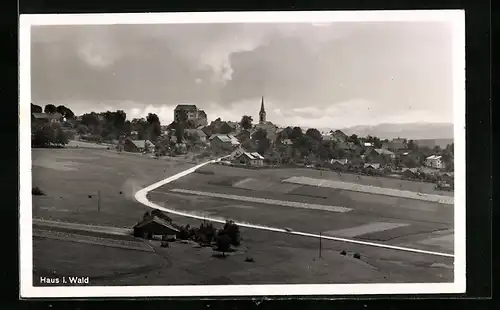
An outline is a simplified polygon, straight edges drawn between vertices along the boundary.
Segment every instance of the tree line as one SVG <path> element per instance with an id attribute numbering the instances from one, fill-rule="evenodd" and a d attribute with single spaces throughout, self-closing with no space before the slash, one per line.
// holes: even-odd
<path id="1" fill-rule="evenodd" d="M 332 159 L 348 159 L 355 165 L 362 165 L 361 157 L 368 148 L 382 148 L 384 143 L 389 143 L 388 139 L 381 139 L 375 136 L 359 137 L 356 134 L 348 135 L 345 142 L 339 142 L 328 140 L 324 140 L 320 131 L 314 128 L 309 128 L 304 132 L 302 128 L 297 126 L 293 127 L 289 126 L 277 134 L 273 141 L 268 135 L 267 131 L 263 129 L 259 129 L 251 135 L 245 135 L 240 133 L 238 137 L 242 143 L 242 147 L 249 151 L 254 151 L 258 152 L 266 157 L 271 164 L 291 164 L 300 162 L 307 164 L 319 164 L 327 162 Z M 452 169 L 453 165 L 453 143 L 448 145 L 443 150 L 439 145 L 432 148 L 425 146 L 419 146 L 412 140 L 405 140 L 407 148 L 410 152 L 408 156 L 398 156 L 393 163 L 393 166 L 413 168 L 423 165 L 426 158 L 431 155 L 441 155 L 445 163 Z M 248 132 L 253 126 L 252 124 L 253 120 L 251 116 L 243 115 L 240 121 L 240 126 Z M 287 145 L 282 142 L 286 140 L 290 141 L 292 145 Z M 371 146 L 367 147 L 363 143 L 369 142 Z M 354 147 L 346 147 L 346 143 Z"/>

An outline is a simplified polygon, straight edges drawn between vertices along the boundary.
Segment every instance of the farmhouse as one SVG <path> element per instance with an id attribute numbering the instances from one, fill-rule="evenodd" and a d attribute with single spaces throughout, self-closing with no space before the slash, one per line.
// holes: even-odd
<path id="1" fill-rule="evenodd" d="M 389 163 L 396 157 L 394 153 L 386 149 L 375 149 L 369 148 L 363 155 L 364 159 L 369 162 L 374 163 L 384 164 Z"/>
<path id="2" fill-rule="evenodd" d="M 32 113 L 32 121 L 38 124 L 55 123 L 59 123 L 63 121 L 64 119 L 61 113 L 50 113 L 52 114 L 46 113 Z"/>
<path id="3" fill-rule="evenodd" d="M 394 152 L 399 151 L 407 150 L 407 144 L 406 139 L 396 138 L 398 139 L 394 139 L 391 141 L 382 145 L 382 148 L 387 149 Z"/>
<path id="4" fill-rule="evenodd" d="M 418 169 L 416 168 L 403 168 L 401 173 L 403 177 L 409 179 L 413 179 L 418 178 L 419 174 Z"/>
<path id="5" fill-rule="evenodd" d="M 251 166 L 256 167 L 262 167 L 264 158 L 263 156 L 256 152 L 248 153 L 250 152 L 244 152 L 239 155 L 239 156 L 235 157 L 233 161 L 238 164 L 242 164 Z"/>
<path id="6" fill-rule="evenodd" d="M 331 159 L 330 162 L 330 167 L 335 170 L 339 170 L 343 171 L 347 170 L 349 164 L 349 160 L 347 159 Z"/>
<path id="7" fill-rule="evenodd" d="M 231 135 L 224 135 L 220 134 L 218 135 L 212 135 L 209 139 L 211 148 L 213 149 L 220 150 L 232 150 L 236 147 L 240 145 L 239 141 L 233 136 Z"/>
<path id="8" fill-rule="evenodd" d="M 129 138 L 124 140 L 124 144 L 124 148 L 123 146 L 124 151 L 129 152 L 135 152 L 133 153 L 144 152 L 153 151 L 154 149 L 154 145 L 151 141 L 147 140 L 133 140 Z"/>
<path id="9" fill-rule="evenodd" d="M 425 159 L 425 165 L 428 167 L 438 169 L 443 169 L 445 168 L 445 164 L 442 159 L 442 156 L 436 155 L 431 155 Z"/>
<path id="10" fill-rule="evenodd" d="M 188 136 L 194 137 L 202 142 L 206 142 L 207 138 L 207 137 L 204 131 L 199 129 L 186 129 L 185 131 Z"/>
<path id="11" fill-rule="evenodd" d="M 152 238 L 153 235 L 160 235 L 165 236 L 169 239 L 174 239 L 179 230 L 163 219 L 156 216 L 152 216 L 145 219 L 134 226 L 134 235 L 139 237 L 148 238 Z"/>

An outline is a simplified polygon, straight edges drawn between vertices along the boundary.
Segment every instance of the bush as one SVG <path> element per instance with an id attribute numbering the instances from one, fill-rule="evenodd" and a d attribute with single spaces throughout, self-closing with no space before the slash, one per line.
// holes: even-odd
<path id="1" fill-rule="evenodd" d="M 35 187 L 33 188 L 32 189 L 32 195 L 41 196 L 45 195 L 45 194 L 39 187 Z"/>
<path id="2" fill-rule="evenodd" d="M 254 262 L 254 258 L 252 257 L 246 257 L 245 260 L 245 262 Z"/>
<path id="3" fill-rule="evenodd" d="M 358 259 L 362 258 L 361 257 L 359 253 L 355 253 L 353 256 L 354 258 Z"/>
<path id="4" fill-rule="evenodd" d="M 190 236 L 189 233 L 189 225 L 185 225 L 187 226 L 181 227 L 179 228 L 179 232 L 177 234 L 177 238 L 181 240 L 188 240 Z"/>
<path id="5" fill-rule="evenodd" d="M 208 222 L 203 222 L 200 226 L 198 230 L 198 235 L 201 241 L 205 243 L 210 243 L 215 239 L 216 235 L 216 230 L 212 223 Z"/>

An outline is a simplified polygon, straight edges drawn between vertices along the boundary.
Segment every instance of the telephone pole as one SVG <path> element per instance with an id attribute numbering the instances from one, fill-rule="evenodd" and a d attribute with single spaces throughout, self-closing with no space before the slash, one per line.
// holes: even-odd
<path id="1" fill-rule="evenodd" d="M 320 236 L 319 241 L 319 258 L 321 258 L 322 252 L 322 234 L 320 231 L 319 236 Z"/>
<path id="2" fill-rule="evenodd" d="M 100 213 L 100 209 L 101 193 L 99 189 L 98 191 L 98 202 L 97 209 L 98 213 Z"/>

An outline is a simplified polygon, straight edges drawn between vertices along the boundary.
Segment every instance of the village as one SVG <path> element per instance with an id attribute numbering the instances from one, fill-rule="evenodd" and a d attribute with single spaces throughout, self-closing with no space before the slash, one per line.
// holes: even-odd
<path id="1" fill-rule="evenodd" d="M 69 115 L 68 120 L 63 115 L 70 109 L 59 106 L 60 112 L 44 109 L 49 113 L 32 112 L 33 128 L 33 138 L 37 129 L 47 122 L 55 128 L 54 141 L 56 145 L 65 145 L 69 140 L 93 142 L 115 148 L 119 152 L 138 153 L 156 158 L 176 158 L 191 161 L 230 154 L 219 164 L 254 169 L 274 169 L 282 167 L 302 167 L 332 170 L 342 173 L 347 173 L 405 179 L 436 183 L 436 190 L 454 190 L 453 144 L 442 147 L 400 137 L 382 140 L 376 137 L 359 137 L 354 134 L 349 136 L 340 130 L 321 132 L 311 127 L 304 132 L 300 127 L 279 127 L 266 119 L 265 102 L 262 96 L 258 121 L 255 125 L 251 116 L 243 116 L 240 121 L 224 121 L 218 118 L 208 124 L 206 113 L 195 105 L 180 104 L 173 110 L 173 122 L 167 126 L 161 126 L 156 115 L 152 114 L 153 122 L 144 119 L 128 121 L 130 130 L 124 129 L 110 141 L 103 132 L 113 132 L 115 128 L 105 129 L 106 117 L 121 112 L 92 113 L 81 116 Z M 88 121 L 89 116 L 95 115 L 94 123 Z M 95 135 L 96 128 L 101 131 L 101 135 Z M 57 140 L 63 134 L 62 142 Z"/>

